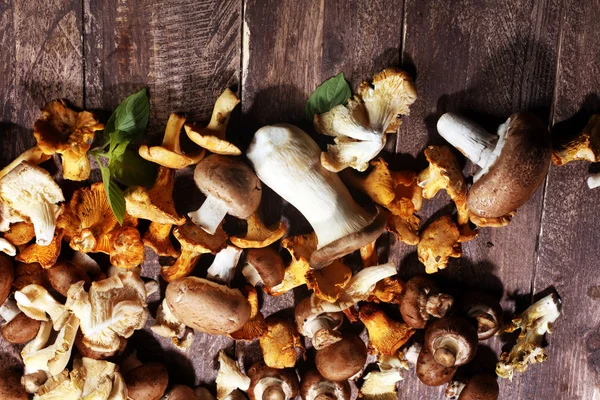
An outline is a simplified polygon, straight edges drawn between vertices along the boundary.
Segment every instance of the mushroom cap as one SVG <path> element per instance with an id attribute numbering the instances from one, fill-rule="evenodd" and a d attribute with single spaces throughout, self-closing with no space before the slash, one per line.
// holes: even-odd
<path id="1" fill-rule="evenodd" d="M 83 357 L 91 358 L 97 360 L 103 360 L 113 356 L 117 354 L 121 354 L 125 349 L 127 345 L 128 341 L 125 337 L 119 337 L 120 345 L 118 349 L 114 351 L 105 352 L 97 351 L 92 349 L 84 343 L 84 336 L 80 329 L 77 334 L 75 341 L 75 346 L 79 354 Z"/>
<path id="2" fill-rule="evenodd" d="M 471 292 L 464 295 L 460 303 L 460 310 L 462 315 L 468 318 L 473 318 L 477 320 L 477 332 L 479 340 L 485 340 L 490 338 L 496 334 L 502 325 L 503 311 L 500 304 L 496 298 L 488 293 L 482 292 Z"/>
<path id="3" fill-rule="evenodd" d="M 489 374 L 478 374 L 471 378 L 461 392 L 457 400 L 497 400 L 499 396 L 499 386 L 495 377 Z"/>
<path id="4" fill-rule="evenodd" d="M 3 254 L 0 254 L 0 305 L 4 303 L 10 294 L 13 283 L 15 273 L 12 261 L 9 257 Z"/>
<path id="5" fill-rule="evenodd" d="M 313 252 L 310 258 L 310 266 L 314 269 L 321 269 L 335 260 L 353 252 L 377 240 L 384 230 L 387 224 L 388 215 L 387 211 L 377 207 L 377 213 L 369 224 L 362 229 L 340 238 L 320 248 Z"/>
<path id="6" fill-rule="evenodd" d="M 172 312 L 181 322 L 197 331 L 220 335 L 232 333 L 242 328 L 251 315 L 251 307 L 248 301 L 239 290 L 230 288 L 205 279 L 194 277 L 185 277 L 173 281 L 167 286 L 165 298 Z"/>
<path id="7" fill-rule="evenodd" d="M 318 331 L 313 332 L 305 326 L 316 319 L 321 319 L 323 325 L 323 329 L 327 331 L 326 335 L 319 334 L 320 338 L 319 342 L 323 342 L 318 347 L 315 343 L 313 338 L 313 345 L 318 350 L 321 345 L 329 345 L 331 340 L 337 341 L 341 338 L 337 337 L 332 337 L 331 331 L 337 330 L 343 323 L 344 319 L 344 314 L 341 312 L 326 312 L 318 307 L 314 307 L 311 301 L 311 297 L 306 297 L 295 307 L 295 318 L 298 331 L 304 336 L 307 337 L 312 338 L 317 335 Z"/>
<path id="8" fill-rule="evenodd" d="M 15 371 L 11 370 L 2 370 L 0 373 L 0 398 L 4 400 L 28 400 L 28 396 L 24 388 L 21 384 L 21 374 Z"/>
<path id="9" fill-rule="evenodd" d="M 65 260 L 59 261 L 53 266 L 47 270 L 48 278 L 52 287 L 63 296 L 67 298 L 67 293 L 72 284 L 82 281 L 87 285 L 91 284 L 91 279 L 82 269 Z"/>
<path id="10" fill-rule="evenodd" d="M 166 369 L 161 363 L 149 363 L 136 367 L 125 374 L 124 378 L 127 389 L 128 398 L 132 400 L 159 400 L 163 395 L 168 385 L 169 377 Z"/>
<path id="11" fill-rule="evenodd" d="M 401 297 L 399 308 L 403 319 L 409 326 L 418 329 L 424 328 L 429 318 L 427 313 L 425 312 L 425 308 L 428 296 L 438 292 L 438 288 L 434 281 L 425 276 L 416 276 L 407 281 Z"/>
<path id="12" fill-rule="evenodd" d="M 316 352 L 315 360 L 316 368 L 323 377 L 333 381 L 341 381 L 346 380 L 358 373 L 364 367 L 367 357 L 367 349 L 363 341 L 358 336 L 351 334 L 346 334 L 341 340 L 326 347 Z"/>
<path id="13" fill-rule="evenodd" d="M 437 363 L 432 353 L 430 353 L 424 346 L 420 351 L 416 366 L 416 372 L 417 376 L 421 382 L 428 386 L 440 386 L 450 381 L 453 377 L 457 369 L 456 366 L 447 368 Z"/>
<path id="14" fill-rule="evenodd" d="M 277 285 L 282 282 L 285 272 L 285 267 L 282 258 L 278 252 L 271 247 L 263 247 L 265 248 L 249 249 L 246 253 L 246 263 L 252 266 L 260 276 L 264 285 L 268 287 L 272 287 Z"/>
<path id="15" fill-rule="evenodd" d="M 29 317 L 24 313 L 21 312 L 14 317 L 11 321 L 1 326 L 0 329 L 2 337 L 8 342 L 12 344 L 24 344 L 29 342 L 35 338 L 40 328 L 41 321 L 35 320 Z"/>
<path id="16" fill-rule="evenodd" d="M 238 218 L 245 219 L 251 216 L 256 210 L 260 204 L 262 188 L 260 181 L 252 169 L 238 158 L 214 154 L 202 160 L 196 167 L 194 174 L 194 180 L 198 188 L 207 196 L 212 196 L 227 204 L 230 214 Z"/>
<path id="17" fill-rule="evenodd" d="M 187 386 L 181 385 L 175 385 L 167 392 L 165 396 L 165 400 L 194 400 L 201 399 L 196 394 L 193 389 Z"/>
<path id="18" fill-rule="evenodd" d="M 481 217 L 494 218 L 503 216 L 515 210 L 524 204 L 536 191 L 538 187 L 545 179 L 551 160 L 551 145 L 549 132 L 546 126 L 539 118 L 528 112 L 518 112 L 509 118 L 505 139 L 505 143 L 497 159 L 489 168 L 488 172 L 475 182 L 468 193 L 467 204 L 470 212 Z"/>
<path id="19" fill-rule="evenodd" d="M 478 340 L 476 328 L 467 320 L 459 317 L 446 317 L 433 322 L 427 329 L 425 333 L 424 345 L 427 349 L 435 358 L 437 362 L 448 367 L 453 366 L 460 366 L 466 364 L 475 356 Z"/>
<path id="20" fill-rule="evenodd" d="M 312 369 L 307 371 L 302 378 L 300 389 L 302 399 L 307 400 L 315 400 L 319 397 L 319 400 L 349 400 L 351 397 L 351 389 L 347 380 L 341 381 L 330 381 L 320 375 L 316 369 Z"/>
<path id="21" fill-rule="evenodd" d="M 250 386 L 247 392 L 249 400 L 288 400 L 296 397 L 298 393 L 298 389 L 299 385 L 297 376 L 294 369 L 277 369 L 266 366 L 263 362 L 259 362 L 252 365 L 248 371 L 248 375 L 251 379 Z M 279 386 L 281 390 L 273 389 L 269 389 L 270 386 Z"/>

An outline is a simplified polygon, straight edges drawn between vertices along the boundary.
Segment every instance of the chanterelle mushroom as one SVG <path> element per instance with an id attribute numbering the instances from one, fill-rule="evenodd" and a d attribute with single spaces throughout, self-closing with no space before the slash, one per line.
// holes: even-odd
<path id="1" fill-rule="evenodd" d="M 57 153 L 62 155 L 63 176 L 67 180 L 82 181 L 89 178 L 91 168 L 87 153 L 94 139 L 95 131 L 101 130 L 105 127 L 95 119 L 92 113 L 85 111 L 77 112 L 68 107 L 64 100 L 53 100 L 45 105 L 42 111 L 42 116 L 34 123 L 34 135 L 41 150 L 48 155 Z"/>
<path id="2" fill-rule="evenodd" d="M 382 356 L 395 354 L 410 338 L 415 333 L 415 329 L 409 326 L 404 322 L 396 321 L 391 318 L 377 305 L 373 303 L 366 303 L 359 308 L 359 319 L 364 323 L 369 335 L 369 349 L 372 354 L 377 354 Z"/>
<path id="3" fill-rule="evenodd" d="M 554 144 L 552 152 L 552 159 L 556 166 L 561 166 L 571 161 L 580 160 L 584 160 L 597 163 L 600 159 L 600 114 L 594 114 L 589 120 L 583 131 L 573 136 L 568 137 Z"/>
<path id="4" fill-rule="evenodd" d="M 461 242 L 462 240 L 459 229 L 450 216 L 443 215 L 431 223 L 421 232 L 417 250 L 419 260 L 425 265 L 426 273 L 431 274 L 447 267 L 450 258 L 459 258 L 462 254 Z"/>
<path id="5" fill-rule="evenodd" d="M 249 218 L 256 210 L 260 204 L 262 188 L 259 180 L 255 173 L 239 158 L 225 156 L 214 154 L 207 157 L 198 164 L 194 172 L 194 180 L 197 186 L 207 198 L 199 209 L 188 214 L 191 220 L 212 235 L 227 214 L 243 219 Z"/>
<path id="6" fill-rule="evenodd" d="M 273 368 L 292 368 L 295 366 L 298 352 L 304 354 L 304 348 L 300 336 L 297 331 L 294 323 L 288 320 L 280 318 L 275 315 L 271 315 L 265 319 L 267 331 L 260 339 L 260 346 L 262 351 L 265 364 Z"/>
<path id="7" fill-rule="evenodd" d="M 546 332 L 550 333 L 552 325 L 556 319 L 560 316 L 561 306 L 561 300 L 557 294 L 553 293 L 546 296 L 530 306 L 525 311 L 514 318 L 511 323 L 503 330 L 506 332 L 512 332 L 519 329 L 521 330 L 516 343 L 509 352 L 503 352 L 496 367 L 496 372 L 499 377 L 512 379 L 513 371 L 523 372 L 527 369 L 528 365 L 544 361 L 548 358 L 542 347 L 542 345 Z"/>
<path id="8" fill-rule="evenodd" d="M 313 306 L 310 297 L 306 297 L 295 307 L 295 318 L 298 331 L 305 337 L 312 339 L 313 347 L 317 350 L 321 349 L 341 340 L 342 335 L 337 331 L 344 321 L 344 317 L 342 312 L 326 312 L 317 307 Z"/>
<path id="9" fill-rule="evenodd" d="M 337 175 L 324 169 L 319 162 L 320 148 L 303 130 L 291 125 L 282 124 L 263 127 L 256 132 L 248 150 L 247 155 L 254 167 L 259 178 L 279 195 L 298 209 L 307 219 L 315 231 L 318 238 L 318 249 L 311 255 L 310 262 L 312 268 L 319 269 L 327 265 L 333 260 L 348 254 L 373 241 L 379 236 L 385 227 L 387 216 L 385 212 L 380 211 L 374 216 L 368 213 L 354 202 L 349 192 Z"/>
<path id="10" fill-rule="evenodd" d="M 277 369 L 268 367 L 264 363 L 260 362 L 251 366 L 248 371 L 251 382 L 248 390 L 249 400 L 290 400 L 296 397 L 298 393 L 298 387 L 299 385 L 295 370 L 291 369 Z"/>
<path id="11" fill-rule="evenodd" d="M 492 135 L 474 123 L 456 114 L 446 113 L 438 120 L 437 128 L 440 135 L 482 169 L 474 177 L 474 182 L 468 194 L 467 205 L 469 212 L 482 217 L 491 218 L 501 217 L 517 209 L 531 197 L 545 178 L 549 167 L 551 156 L 551 148 L 549 132 L 544 123 L 532 114 L 525 112 L 520 112 L 510 116 L 507 121 L 498 127 L 497 135 Z"/>
<path id="12" fill-rule="evenodd" d="M 147 319 L 146 299 L 147 297 L 145 284 L 138 275 L 130 271 L 99 281 L 93 282 L 89 291 L 85 291 L 83 281 L 73 284 L 68 292 L 66 307 L 74 313 L 81 321 L 81 329 L 84 336 L 83 343 L 94 351 L 109 352 L 117 350 L 121 343 L 120 338 L 128 338 L 137 330 L 143 328 Z"/>
<path id="13" fill-rule="evenodd" d="M 349 167 L 364 171 L 368 166 L 369 161 L 375 157 L 383 148 L 386 142 L 386 133 L 396 131 L 400 124 L 399 115 L 408 115 L 410 106 L 416 99 L 416 92 L 411 78 L 406 72 L 393 68 L 388 68 L 374 76 L 372 84 L 365 82 L 360 86 L 358 94 L 354 99 L 350 99 L 347 106 L 339 105 L 324 114 L 315 115 L 314 124 L 315 128 L 319 133 L 334 137 L 335 145 L 329 145 L 327 152 L 321 155 L 321 162 L 326 169 L 337 172 Z"/>
<path id="14" fill-rule="evenodd" d="M 339 382 L 328 380 L 319 374 L 318 370 L 312 369 L 305 373 L 302 379 L 300 391 L 303 400 L 350 400 L 351 396 L 351 389 L 348 381 L 339 381 Z"/>
<path id="15" fill-rule="evenodd" d="M 53 238 L 56 225 L 56 220 L 61 210 L 57 203 L 64 201 L 64 197 L 61 189 L 46 170 L 23 161 L 0 180 L 0 198 L 3 203 L 3 207 L 9 208 L 11 212 L 20 216 L 20 221 L 29 220 L 33 223 L 36 236 L 36 244 L 44 246 L 50 244 Z"/>
<path id="16" fill-rule="evenodd" d="M 231 89 L 227 88 L 217 99 L 214 106 L 211 119 L 207 127 L 201 127 L 197 124 L 185 124 L 185 130 L 189 138 L 198 145 L 216 154 L 235 156 L 240 155 L 241 151 L 234 145 L 225 139 L 228 122 L 232 111 L 240 101 L 236 95 Z"/>

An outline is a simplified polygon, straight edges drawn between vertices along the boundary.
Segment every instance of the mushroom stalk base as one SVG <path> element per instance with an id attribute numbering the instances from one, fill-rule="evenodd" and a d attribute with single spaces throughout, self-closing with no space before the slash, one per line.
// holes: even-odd
<path id="1" fill-rule="evenodd" d="M 600 174 L 594 174 L 588 178 L 587 183 L 589 188 L 592 189 L 599 187 L 600 187 Z"/>
<path id="2" fill-rule="evenodd" d="M 5 323 L 11 322 L 21 311 L 17 306 L 15 301 L 8 298 L 0 308 L 0 317 L 4 318 Z"/>
<path id="3" fill-rule="evenodd" d="M 216 230 L 229 211 L 227 204 L 213 196 L 209 195 L 198 210 L 188 213 L 188 215 L 192 221 L 208 233 L 212 235 L 216 232 Z"/>

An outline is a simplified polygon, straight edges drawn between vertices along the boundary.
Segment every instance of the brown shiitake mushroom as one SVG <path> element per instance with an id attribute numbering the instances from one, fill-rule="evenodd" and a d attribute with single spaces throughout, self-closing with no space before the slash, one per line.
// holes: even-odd
<path id="1" fill-rule="evenodd" d="M 124 377 L 125 383 L 127 387 L 128 398 L 132 400 L 160 400 L 164 393 L 168 385 L 169 377 L 166 369 L 161 363 L 148 363 L 137 367 L 127 372 Z"/>
<path id="2" fill-rule="evenodd" d="M 362 370 L 366 362 L 367 356 L 367 348 L 361 338 L 353 334 L 345 334 L 341 340 L 317 351 L 315 357 L 315 365 L 320 374 L 325 378 L 334 381 L 342 381 L 350 378 Z"/>
<path id="3" fill-rule="evenodd" d="M 91 283 L 91 279 L 85 272 L 85 271 L 66 260 L 59 260 L 56 264 L 47 270 L 48 279 L 52 287 L 63 296 L 67 298 L 67 293 L 71 285 L 80 281 L 85 281 L 86 287 Z"/>
<path id="4" fill-rule="evenodd" d="M 203 398 L 197 395 L 194 390 L 187 386 L 181 385 L 175 385 L 167 392 L 163 398 L 165 400 L 200 400 L 215 399 L 212 396 Z"/>
<path id="5" fill-rule="evenodd" d="M 302 399 L 305 400 L 350 400 L 351 396 L 351 389 L 347 380 L 339 381 L 333 381 L 325 379 L 316 369 L 312 369 L 305 373 L 302 379 L 300 390 Z"/>
<path id="6" fill-rule="evenodd" d="M 7 400 L 28 400 L 28 396 L 25 390 L 21 384 L 21 374 L 13 370 L 0 370 L 0 399 Z"/>
<path id="7" fill-rule="evenodd" d="M 10 294 L 14 278 L 14 269 L 13 264 L 10 258 L 4 254 L 0 254 L 0 306 L 4 303 Z"/>
<path id="8" fill-rule="evenodd" d="M 195 330 L 206 333 L 220 335 L 232 333 L 242 328 L 251 316 L 251 307 L 247 299 L 240 291 L 205 279 L 194 277 L 183 277 L 168 284 L 165 297 L 171 311 L 181 322 Z"/>
<path id="9" fill-rule="evenodd" d="M 467 294 L 460 300 L 460 312 L 464 317 L 475 319 L 477 323 L 477 332 L 479 340 L 485 340 L 490 338 L 498 332 L 502 325 L 502 318 L 503 312 L 498 300 L 488 293 L 480 292 L 472 292 Z"/>
<path id="10" fill-rule="evenodd" d="M 342 335 L 337 330 L 342 324 L 344 320 L 344 316 L 342 312 L 326 312 L 319 307 L 315 307 L 312 303 L 310 297 L 306 297 L 295 307 L 295 318 L 298 331 L 305 337 L 312 339 L 313 347 L 317 350 L 322 349 L 342 339 Z"/>
<path id="11" fill-rule="evenodd" d="M 268 288 L 272 288 L 282 282 L 285 272 L 285 267 L 282 259 L 279 253 L 271 247 L 263 247 L 265 248 L 249 249 L 246 253 L 246 265 L 242 268 L 242 273 L 250 284 L 255 286 L 261 283 Z"/>
<path id="12" fill-rule="evenodd" d="M 440 386 L 450 381 L 454 375 L 458 367 L 445 367 L 439 364 L 435 359 L 432 353 L 430 353 L 424 346 L 420 352 L 417 360 L 416 371 L 417 376 L 421 382 L 428 386 Z"/>
<path id="13" fill-rule="evenodd" d="M 459 317 L 446 317 L 432 323 L 427 329 L 425 333 L 424 346 L 433 356 L 438 363 L 445 367 L 461 366 L 467 363 L 475 356 L 478 340 L 476 328 L 467 320 Z"/>
<path id="14" fill-rule="evenodd" d="M 20 312 L 12 319 L 1 326 L 0 329 L 2 337 L 8 342 L 12 344 L 24 344 L 29 342 L 35 338 L 39 330 L 41 322 L 30 318 L 22 312 Z"/>
<path id="15" fill-rule="evenodd" d="M 400 310 L 403 320 L 411 327 L 418 329 L 423 329 L 431 317 L 440 318 L 444 318 L 454 303 L 452 296 L 446 294 L 440 293 L 436 284 L 429 278 L 425 276 L 415 276 L 407 282 L 401 296 L 400 303 Z"/>
<path id="16" fill-rule="evenodd" d="M 497 400 L 499 395 L 499 386 L 496 380 L 495 376 L 485 373 L 478 374 L 469 379 L 467 383 L 456 381 L 450 382 L 446 390 L 446 397 L 451 400 Z"/>
<path id="17" fill-rule="evenodd" d="M 251 365 L 248 371 L 248 375 L 251 380 L 249 388 L 247 392 L 250 400 L 289 400 L 295 398 L 298 393 L 298 379 L 294 369 L 279 369 L 271 368 L 261 362 Z"/>

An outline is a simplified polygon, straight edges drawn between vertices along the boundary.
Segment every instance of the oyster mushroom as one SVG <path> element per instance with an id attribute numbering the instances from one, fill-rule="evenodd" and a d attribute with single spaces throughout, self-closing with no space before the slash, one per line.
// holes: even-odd
<path id="1" fill-rule="evenodd" d="M 169 378 L 166 368 L 161 363 L 147 363 L 139 366 L 127 372 L 123 377 L 127 388 L 127 393 L 128 399 L 135 400 L 160 400 L 167 389 Z"/>
<path id="2" fill-rule="evenodd" d="M 474 123 L 456 114 L 446 113 L 438 120 L 437 128 L 440 135 L 482 169 L 474 177 L 474 182 L 467 195 L 467 205 L 469 212 L 478 216 L 489 218 L 501 217 L 517 209 L 531 197 L 545 178 L 549 167 L 551 156 L 550 136 L 547 128 L 543 122 L 529 112 L 520 112 L 510 116 L 507 121 L 498 127 L 497 135 L 490 134 Z"/>
<path id="3" fill-rule="evenodd" d="M 301 396 L 303 400 L 351 400 L 351 389 L 347 380 L 341 381 L 332 381 L 327 379 L 320 375 L 316 369 L 312 369 L 307 371 L 302 378 L 300 389 Z"/>
<path id="4" fill-rule="evenodd" d="M 271 247 L 265 247 L 263 248 L 249 249 L 246 253 L 245 265 L 242 269 L 242 273 L 248 282 L 254 286 L 261 284 L 268 288 L 271 288 L 281 283 L 284 277 L 285 269 L 282 259 L 278 252 Z"/>
<path id="5" fill-rule="evenodd" d="M 498 300 L 488 293 L 482 292 L 473 292 L 465 294 L 460 302 L 460 311 L 463 316 L 477 320 L 477 331 L 479 340 L 485 340 L 490 338 L 496 334 L 502 327 L 503 312 Z"/>
<path id="6" fill-rule="evenodd" d="M 55 330 L 60 330 L 64 325 L 69 317 L 69 312 L 65 306 L 57 302 L 47 290 L 41 286 L 35 284 L 31 284 L 14 293 L 18 308 L 30 318 L 40 321 L 46 321 L 51 320 Z"/>
<path id="7" fill-rule="evenodd" d="M 470 361 L 475 355 L 478 341 L 477 330 L 467 320 L 457 317 L 446 317 L 432 323 L 427 329 L 425 333 L 424 346 L 433 356 L 436 362 L 442 366 L 448 368 L 464 365 Z"/>
<path id="8" fill-rule="evenodd" d="M 240 389 L 244 391 L 248 390 L 251 382 L 250 378 L 241 372 L 235 361 L 228 357 L 223 350 L 221 350 L 218 357 L 219 363 L 219 368 L 216 381 L 217 389 L 217 400 L 224 400 L 229 395 L 237 389 Z"/>
<path id="9" fill-rule="evenodd" d="M 313 306 L 310 297 L 306 297 L 295 307 L 295 318 L 298 331 L 302 336 L 312 339 L 313 346 L 317 351 L 341 340 L 343 336 L 338 331 L 344 320 L 344 316 L 342 312 L 327 312 Z"/>
<path id="10" fill-rule="evenodd" d="M 295 398 L 298 394 L 298 387 L 299 385 L 295 370 L 291 369 L 277 369 L 268 367 L 263 363 L 259 362 L 251 366 L 248 371 L 248 375 L 250 379 L 250 385 L 248 389 L 249 400 L 290 400 Z"/>
<path id="11" fill-rule="evenodd" d="M 452 296 L 446 294 L 440 293 L 436 284 L 429 278 L 425 276 L 416 276 L 407 281 L 400 302 L 400 310 L 403 320 L 410 326 L 417 329 L 423 329 L 428 321 L 431 317 L 440 318 L 444 318 L 454 303 Z"/>
<path id="12" fill-rule="evenodd" d="M 0 238 L 0 252 L 1 252 L 12 257 L 16 256 L 16 249 L 13 244 L 4 238 Z"/>
<path id="13" fill-rule="evenodd" d="M 0 179 L 4 176 L 11 171 L 22 162 L 24 161 L 32 165 L 38 165 L 50 159 L 52 156 L 48 154 L 44 154 L 44 153 L 37 145 L 22 153 L 10 163 L 0 171 Z"/>
<path id="14" fill-rule="evenodd" d="M 198 164 L 194 172 L 194 181 L 199 189 L 207 198 L 199 209 L 188 214 L 191 220 L 210 234 L 213 235 L 221 222 L 227 214 L 243 219 L 249 218 L 257 209 L 260 203 L 262 189 L 259 179 L 251 169 L 238 158 L 214 154 L 207 157 Z"/>
<path id="15" fill-rule="evenodd" d="M 369 349 L 372 354 L 377 354 L 382 356 L 395 354 L 410 338 L 415 333 L 415 329 L 410 327 L 405 322 L 396 321 L 389 317 L 378 305 L 371 303 L 367 303 L 359 307 L 359 319 L 364 323 L 369 335 Z"/>
<path id="16" fill-rule="evenodd" d="M 307 219 L 315 231 L 318 238 L 318 248 L 311 254 L 310 263 L 312 268 L 321 269 L 332 261 L 352 252 L 377 239 L 385 227 L 387 216 L 381 209 L 376 215 L 370 214 L 355 203 L 350 194 L 337 175 L 323 168 L 319 161 L 320 148 L 303 130 L 291 125 L 282 124 L 263 127 L 256 132 L 248 150 L 247 155 L 259 178 L 279 195 L 299 210 Z"/>
<path id="17" fill-rule="evenodd" d="M 365 365 L 367 357 L 367 349 L 361 338 L 353 334 L 345 334 L 341 340 L 317 351 L 315 357 L 315 365 L 320 374 L 325 378 L 334 381 L 341 381 L 349 379 L 361 371 Z"/>
<path id="18" fill-rule="evenodd" d="M 91 166 L 87 154 L 93 141 L 96 131 L 104 129 L 104 125 L 97 121 L 92 113 L 85 111 L 77 112 L 71 109 L 64 100 L 54 100 L 44 105 L 41 118 L 34 123 L 34 133 L 38 146 L 44 154 L 49 155 L 57 153 L 62 155 L 63 177 L 68 180 L 81 181 L 88 179 L 91 171 Z"/>
<path id="19" fill-rule="evenodd" d="M 185 130 L 189 138 L 198 145 L 216 154 L 235 156 L 240 155 L 241 151 L 234 145 L 225 139 L 226 135 L 226 130 L 231 113 L 236 106 L 240 101 L 236 95 L 231 89 L 227 88 L 217 99 L 214 106 L 210 122 L 207 127 L 201 127 L 197 124 L 185 124 Z"/>
<path id="20" fill-rule="evenodd" d="M 437 362 L 433 354 L 424 346 L 421 350 L 418 357 L 416 365 L 416 372 L 417 376 L 421 382 L 428 386 L 440 386 L 449 382 L 453 377 L 456 372 L 457 366 L 445 367 Z"/>
<path id="21" fill-rule="evenodd" d="M 21 217 L 21 221 L 29 220 L 33 223 L 36 236 L 36 244 L 43 246 L 50 244 L 53 238 L 56 225 L 56 220 L 62 209 L 57 204 L 65 200 L 61 189 L 46 170 L 23 161 L 0 180 L 0 197 L 5 206 Z"/>

